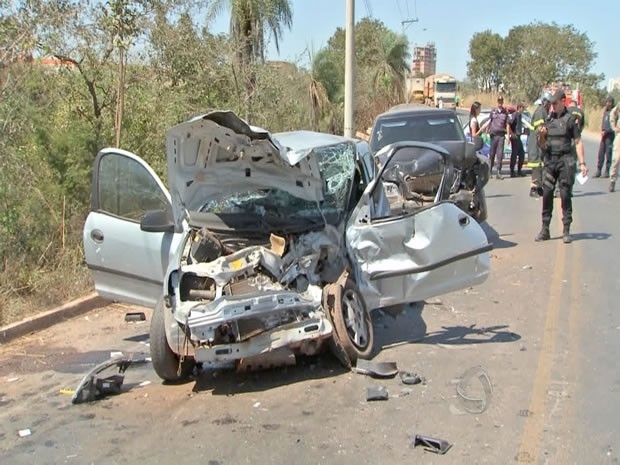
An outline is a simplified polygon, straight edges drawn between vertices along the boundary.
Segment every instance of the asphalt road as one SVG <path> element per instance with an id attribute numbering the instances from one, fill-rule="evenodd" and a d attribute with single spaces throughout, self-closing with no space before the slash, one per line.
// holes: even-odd
<path id="1" fill-rule="evenodd" d="M 128 369 L 122 394 L 90 404 L 72 406 L 62 388 L 74 388 L 84 373 L 115 350 L 148 351 L 148 323 L 124 323 L 125 306 L 112 305 L 0 347 L 0 451 L 3 463 L 12 464 L 191 464 L 411 464 L 619 464 L 618 406 L 620 402 L 620 366 L 615 359 L 620 352 L 620 317 L 614 304 L 620 277 L 613 270 L 619 244 L 620 222 L 616 214 L 620 194 L 607 194 L 607 180 L 593 180 L 575 188 L 574 243 L 562 244 L 559 205 L 552 232 L 553 240 L 541 244 L 532 241 L 540 226 L 540 201 L 528 198 L 529 178 L 492 180 L 488 188 L 490 216 L 487 232 L 494 245 L 491 278 L 481 286 L 434 299 L 398 314 L 377 314 L 375 318 L 376 343 L 383 347 L 376 360 L 395 361 L 400 369 L 415 372 L 425 378 L 425 383 L 406 387 L 398 378 L 381 380 L 343 371 L 329 355 L 303 360 L 298 366 L 258 373 L 203 372 L 197 379 L 179 386 L 162 386 L 148 365 Z M 415 434 L 445 439 L 454 445 L 441 457 L 411 446 Z M 466 370 L 481 366 L 491 381 L 492 393 L 470 378 L 459 395 L 456 389 Z M 390 397 L 387 401 L 365 402 L 366 387 L 374 385 L 387 387 Z M 586 147 L 590 167 L 597 149 L 590 141 Z M 32 434 L 20 439 L 17 431 L 28 428 Z"/>

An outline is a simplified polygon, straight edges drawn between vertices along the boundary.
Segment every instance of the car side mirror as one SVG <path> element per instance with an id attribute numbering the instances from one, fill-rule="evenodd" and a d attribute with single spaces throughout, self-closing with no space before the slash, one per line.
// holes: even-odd
<path id="1" fill-rule="evenodd" d="M 482 137 L 478 136 L 474 136 L 473 138 L 474 148 L 476 152 L 481 150 L 483 148 L 484 144 Z"/>
<path id="2" fill-rule="evenodd" d="M 170 214 L 169 211 L 163 210 L 154 210 L 150 211 L 147 211 L 143 216 L 141 220 L 140 227 L 141 230 L 146 232 L 161 233 L 171 233 L 175 231 L 175 226 Z"/>

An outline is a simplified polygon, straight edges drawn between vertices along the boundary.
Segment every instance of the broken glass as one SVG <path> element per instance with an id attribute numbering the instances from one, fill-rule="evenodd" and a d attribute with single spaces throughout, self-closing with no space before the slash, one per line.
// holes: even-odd
<path id="1" fill-rule="evenodd" d="M 353 182 L 355 166 L 355 144 L 348 142 L 340 144 L 317 148 L 313 150 L 316 155 L 324 184 L 324 200 L 319 204 L 299 198 L 282 189 L 274 188 L 239 192 L 222 199 L 215 199 L 204 204 L 200 211 L 223 215 L 254 215 L 262 217 L 267 224 L 279 223 L 299 219 L 320 219 L 324 217 L 330 222 L 338 222 L 347 208 Z"/>

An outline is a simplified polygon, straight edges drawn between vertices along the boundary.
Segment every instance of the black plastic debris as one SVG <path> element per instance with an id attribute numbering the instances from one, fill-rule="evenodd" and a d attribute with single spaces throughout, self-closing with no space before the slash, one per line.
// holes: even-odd
<path id="1" fill-rule="evenodd" d="M 78 385 L 72 397 L 72 403 L 76 404 L 98 400 L 110 395 L 116 395 L 121 393 L 121 388 L 124 381 L 124 374 L 128 367 L 134 364 L 139 364 L 146 363 L 147 359 L 143 357 L 135 358 L 132 356 L 121 356 L 119 357 L 114 357 L 96 366 L 85 375 Z M 114 367 L 118 368 L 118 373 L 106 376 L 98 376 L 104 371 Z"/>
<path id="2" fill-rule="evenodd" d="M 133 322 L 146 321 L 146 316 L 144 312 L 129 312 L 125 314 L 125 321 L 128 322 Z"/>
<path id="3" fill-rule="evenodd" d="M 418 374 L 404 371 L 400 371 L 399 374 L 401 380 L 403 384 L 410 385 L 414 385 L 422 383 L 422 379 Z"/>
<path id="4" fill-rule="evenodd" d="M 373 401 L 388 400 L 389 396 L 388 392 L 386 387 L 382 386 L 369 386 L 367 388 L 366 401 Z"/>
<path id="5" fill-rule="evenodd" d="M 422 446 L 424 447 L 424 450 L 438 454 L 442 455 L 448 452 L 448 451 L 452 446 L 452 444 L 445 440 L 421 435 L 416 435 L 414 441 L 413 447 Z"/>
<path id="6" fill-rule="evenodd" d="M 375 378 L 392 378 L 396 376 L 399 371 L 395 362 L 374 362 L 362 359 L 358 359 L 354 371 L 358 373 L 368 375 Z"/>

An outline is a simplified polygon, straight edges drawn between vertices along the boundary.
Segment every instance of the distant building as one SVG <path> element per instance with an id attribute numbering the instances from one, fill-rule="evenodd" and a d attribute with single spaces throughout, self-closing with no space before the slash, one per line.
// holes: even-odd
<path id="1" fill-rule="evenodd" d="M 618 78 L 613 78 L 609 79 L 607 91 L 610 93 L 616 91 L 620 91 L 620 77 L 616 77 Z"/>
<path id="2" fill-rule="evenodd" d="M 417 75 L 427 76 L 436 74 L 436 65 L 437 55 L 435 43 L 427 43 L 425 46 L 419 46 L 418 44 L 414 44 L 413 51 L 412 69 L 411 70 L 412 76 L 419 76 Z"/>

